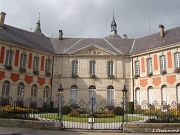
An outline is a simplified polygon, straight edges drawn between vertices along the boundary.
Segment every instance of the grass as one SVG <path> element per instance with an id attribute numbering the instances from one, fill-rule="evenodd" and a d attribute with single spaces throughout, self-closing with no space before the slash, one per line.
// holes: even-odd
<path id="1" fill-rule="evenodd" d="M 122 122 L 122 118 L 123 120 L 122 116 L 116 116 L 112 118 L 95 118 L 95 122 L 98 123 L 109 123 L 118 122 Z M 71 117 L 67 115 L 63 115 L 62 120 L 63 118 L 63 122 L 64 121 L 80 122 L 84 122 L 84 123 L 88 122 L 88 118 L 78 117 Z M 41 118 L 53 119 L 56 120 L 58 119 L 58 115 L 56 114 L 47 114 L 49 115 L 43 114 L 45 115 L 40 115 Z M 128 121 L 135 121 L 143 119 L 138 117 L 133 116 L 127 116 Z M 126 120 L 126 116 L 125 115 L 124 120 Z"/>

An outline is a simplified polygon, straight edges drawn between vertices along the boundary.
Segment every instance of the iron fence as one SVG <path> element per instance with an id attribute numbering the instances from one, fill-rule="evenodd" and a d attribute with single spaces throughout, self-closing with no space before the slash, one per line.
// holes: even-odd
<path id="1" fill-rule="evenodd" d="M 180 122 L 180 105 L 175 102 L 168 104 L 165 102 L 159 103 L 155 101 L 151 104 L 148 104 L 148 102 L 144 101 L 140 104 L 136 102 L 128 102 L 127 98 L 118 103 L 119 102 L 112 101 L 112 104 L 109 104 L 105 99 L 97 103 L 93 98 L 89 101 L 81 99 L 78 103 L 71 101 L 65 101 L 63 97 L 59 100 L 53 102 L 47 99 L 46 101 L 39 99 L 35 100 L 31 100 L 31 98 L 27 98 L 25 101 L 20 98 L 14 101 L 11 97 L 8 98 L 0 98 L 0 118 L 7 118 L 32 120 L 54 121 L 58 121 L 62 122 L 64 127 L 70 129 L 99 129 L 103 130 L 104 129 L 117 130 L 122 129 L 122 123 L 125 122 L 150 122 L 150 123 L 154 122 L 156 123 L 161 122 L 165 122 L 169 123 L 170 122 Z"/>

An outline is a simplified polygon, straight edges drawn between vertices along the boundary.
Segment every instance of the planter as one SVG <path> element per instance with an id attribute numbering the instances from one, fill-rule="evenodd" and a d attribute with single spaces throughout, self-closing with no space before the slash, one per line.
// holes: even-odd
<path id="1" fill-rule="evenodd" d="M 46 73 L 45 74 L 46 78 L 47 77 L 51 76 L 51 74 L 52 73 L 48 72 Z"/>
<path id="2" fill-rule="evenodd" d="M 5 65 L 5 69 L 12 70 L 12 66 L 10 65 Z"/>
<path id="3" fill-rule="evenodd" d="M 149 76 L 149 77 L 153 75 L 153 72 L 149 72 L 148 71 L 147 76 Z"/>
<path id="4" fill-rule="evenodd" d="M 96 78 L 96 75 L 94 74 L 90 74 L 90 78 Z"/>
<path id="5" fill-rule="evenodd" d="M 114 75 L 111 74 L 109 75 L 108 76 L 109 79 L 114 79 Z"/>
<path id="6" fill-rule="evenodd" d="M 39 75 L 39 71 L 35 70 L 32 72 L 36 75 Z"/>
<path id="7" fill-rule="evenodd" d="M 163 75 L 167 73 L 167 71 L 165 70 L 161 70 L 161 74 Z"/>
<path id="8" fill-rule="evenodd" d="M 78 74 L 72 74 L 71 78 L 72 77 L 73 78 L 77 78 L 78 76 Z"/>
<path id="9" fill-rule="evenodd" d="M 23 73 L 21 72 L 26 72 L 26 69 L 25 68 L 21 68 L 20 67 L 19 72 Z"/>
<path id="10" fill-rule="evenodd" d="M 177 67 L 174 71 L 174 73 L 180 73 L 180 67 Z"/>
<path id="11" fill-rule="evenodd" d="M 135 74 L 134 77 L 136 79 L 141 76 L 139 74 Z"/>

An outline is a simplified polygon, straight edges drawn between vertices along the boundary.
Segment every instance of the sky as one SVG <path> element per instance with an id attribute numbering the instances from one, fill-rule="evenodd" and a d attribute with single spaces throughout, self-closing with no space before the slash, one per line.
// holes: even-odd
<path id="1" fill-rule="evenodd" d="M 128 38 L 137 38 L 147 36 L 147 35 L 159 32 L 159 25 L 163 23 L 165 30 L 180 26 L 180 0 L 115 0 L 0 0 L 0 10 L 6 13 L 5 24 L 7 24 L 24 30 L 34 32 L 38 19 L 40 10 L 41 31 L 44 35 L 48 37 L 58 38 L 59 30 L 63 30 L 63 37 L 68 38 L 100 38 L 109 35 L 111 30 L 110 26 L 112 21 L 113 13 L 114 11 L 115 20 L 117 24 L 117 32 L 121 37 L 126 33 Z"/>

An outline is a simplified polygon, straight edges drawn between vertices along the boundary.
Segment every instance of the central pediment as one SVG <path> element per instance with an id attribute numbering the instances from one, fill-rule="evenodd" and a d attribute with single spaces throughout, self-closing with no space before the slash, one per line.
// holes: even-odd
<path id="1" fill-rule="evenodd" d="M 73 52 L 69 54 L 78 55 L 116 55 L 116 53 L 110 51 L 104 48 L 97 46 L 99 45 L 92 44 L 90 45 L 89 45 Z"/>

